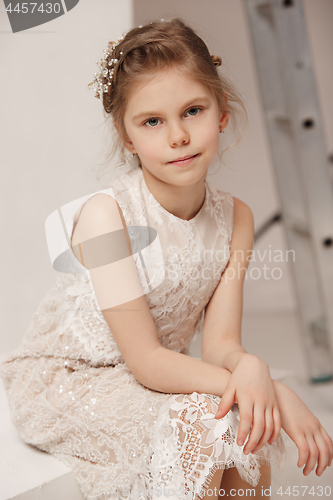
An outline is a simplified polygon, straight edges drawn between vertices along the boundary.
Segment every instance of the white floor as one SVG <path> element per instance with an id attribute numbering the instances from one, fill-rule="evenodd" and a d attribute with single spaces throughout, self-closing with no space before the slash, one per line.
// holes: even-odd
<path id="1" fill-rule="evenodd" d="M 310 383 L 302 340 L 302 336 L 297 317 L 294 312 L 281 311 L 272 313 L 244 313 L 242 329 L 242 344 L 245 349 L 263 359 L 269 364 L 272 378 L 279 378 L 284 375 L 283 382 L 297 394 L 319 420 L 329 435 L 333 440 L 333 381 L 319 384 Z M 290 451 L 294 457 L 295 469 L 286 471 L 291 482 L 284 480 L 283 484 L 290 486 L 290 492 L 279 495 L 272 489 L 272 500 L 298 496 L 305 500 L 309 500 L 319 496 L 326 498 L 333 498 L 333 464 L 325 470 L 322 476 L 318 477 L 313 469 L 307 478 L 297 466 L 298 456 L 298 450 L 295 444 L 290 440 L 292 447 Z M 191 354 L 196 357 L 200 357 L 201 349 L 201 338 L 198 337 L 191 345 Z M 298 485 L 299 496 L 297 493 Z"/>

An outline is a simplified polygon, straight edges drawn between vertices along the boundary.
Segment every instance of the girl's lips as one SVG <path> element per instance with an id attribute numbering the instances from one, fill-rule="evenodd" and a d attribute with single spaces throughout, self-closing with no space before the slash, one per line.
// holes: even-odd
<path id="1" fill-rule="evenodd" d="M 169 162 L 168 163 L 180 166 L 186 166 L 192 162 L 198 155 L 198 154 L 195 155 L 190 157 L 183 160 L 180 160 Z"/>

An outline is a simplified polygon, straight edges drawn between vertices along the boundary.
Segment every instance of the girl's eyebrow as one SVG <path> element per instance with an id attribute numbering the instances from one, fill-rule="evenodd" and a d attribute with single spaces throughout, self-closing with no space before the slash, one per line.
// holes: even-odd
<path id="1" fill-rule="evenodd" d="M 192 104 L 195 103 L 199 102 L 198 101 L 208 104 L 209 100 L 206 96 L 201 96 L 193 98 L 191 100 L 186 103 L 185 104 L 183 107 L 186 108 Z M 160 113 L 162 112 L 154 111 L 145 111 L 143 112 L 138 114 L 133 117 L 133 120 L 136 120 L 145 116 L 150 115 L 148 116 L 153 115 L 153 116 L 162 114 Z"/>

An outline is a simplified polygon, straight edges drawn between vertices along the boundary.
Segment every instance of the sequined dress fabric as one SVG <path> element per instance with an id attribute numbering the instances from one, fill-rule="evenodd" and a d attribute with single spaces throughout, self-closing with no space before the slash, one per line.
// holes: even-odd
<path id="1" fill-rule="evenodd" d="M 236 403 L 223 419 L 214 419 L 220 397 L 210 394 L 168 394 L 151 390 L 137 381 L 126 364 L 97 304 L 88 274 L 58 272 L 53 286 L 40 303 L 17 350 L 7 355 L 1 366 L 1 375 L 5 386 L 12 420 L 23 440 L 41 450 L 50 453 L 71 468 L 86 500 L 109 500 L 167 498 L 197 500 L 202 497 L 217 468 L 236 467 L 241 477 L 254 487 L 259 481 L 261 463 L 279 463 L 286 454 L 282 432 L 273 446 L 265 445 L 258 453 L 246 455 L 235 442 L 239 425 L 239 411 Z M 163 347 L 188 355 L 190 342 L 201 330 L 204 317 L 203 312 L 213 293 L 229 260 L 233 223 L 233 197 L 227 192 L 221 191 L 206 180 L 206 195 L 203 205 L 195 217 L 188 221 L 179 218 L 165 210 L 149 191 L 140 168 L 135 168 L 112 181 L 114 195 L 122 210 L 127 226 L 148 226 L 156 229 L 163 253 L 165 278 L 158 286 L 145 295 Z"/>

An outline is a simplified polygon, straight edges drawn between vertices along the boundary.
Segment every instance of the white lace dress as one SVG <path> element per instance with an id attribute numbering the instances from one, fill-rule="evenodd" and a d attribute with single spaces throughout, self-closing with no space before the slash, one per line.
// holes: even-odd
<path id="1" fill-rule="evenodd" d="M 2 363 L 1 370 L 13 422 L 24 441 L 53 455 L 70 467 L 85 497 L 90 500 L 174 498 L 199 499 L 218 467 L 236 467 L 241 477 L 254 487 L 260 478 L 260 463 L 279 463 L 286 454 L 282 432 L 273 446 L 266 445 L 258 453 L 246 455 L 235 442 L 239 425 L 239 415 L 237 403 L 220 421 L 214 418 L 220 398 L 210 394 L 166 394 L 149 389 L 135 379 L 121 355 L 96 301 L 88 272 L 59 272 L 54 285 L 41 302 L 18 349 L 8 355 Z M 156 229 L 163 253 L 165 277 L 158 287 L 146 292 L 146 296 L 162 346 L 187 355 L 192 338 L 201 330 L 204 310 L 214 291 L 228 262 L 233 223 L 233 198 L 229 193 L 218 190 L 207 180 L 205 201 L 197 215 L 189 221 L 183 220 L 166 211 L 149 191 L 140 168 L 135 168 L 114 180 L 111 185 L 114 195 L 122 210 L 127 226 L 146 226 Z M 73 218 L 65 223 L 72 230 L 75 222 Z M 143 275 L 139 273 L 142 286 L 146 286 Z"/>

